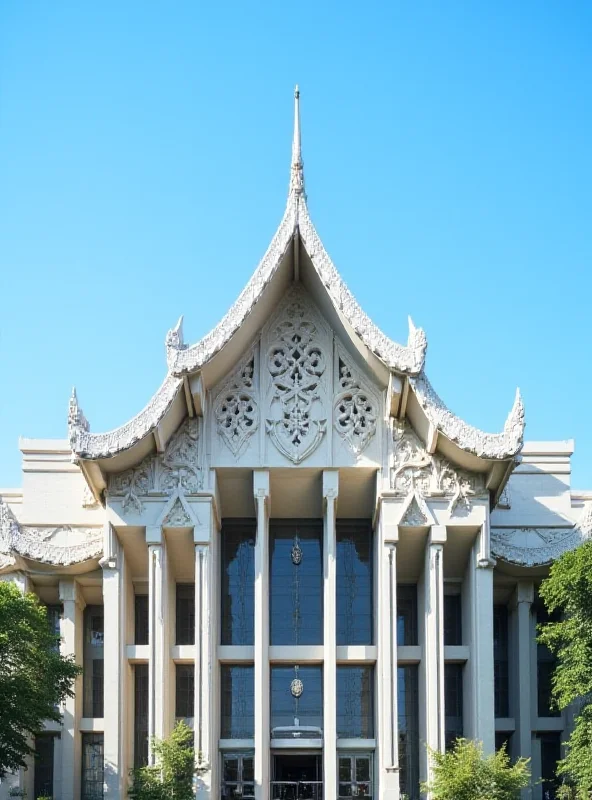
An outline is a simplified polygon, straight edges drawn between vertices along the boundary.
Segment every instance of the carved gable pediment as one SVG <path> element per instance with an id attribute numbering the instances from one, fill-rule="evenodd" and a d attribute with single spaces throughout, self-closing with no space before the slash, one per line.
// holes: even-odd
<path id="1" fill-rule="evenodd" d="M 197 418 L 187 418 L 171 438 L 163 455 L 150 455 L 137 466 L 111 476 L 108 485 L 108 496 L 113 497 L 123 497 L 122 505 L 123 509 L 134 508 L 141 514 L 143 510 L 142 497 L 153 496 L 170 496 L 177 491 L 182 494 L 192 494 L 200 491 L 203 487 L 203 472 L 200 462 L 200 449 L 199 422 Z"/>
<path id="2" fill-rule="evenodd" d="M 485 479 L 483 475 L 460 469 L 438 454 L 430 454 L 421 440 L 407 421 L 403 422 L 394 421 L 393 430 L 393 454 L 391 472 L 391 489 L 398 495 L 406 497 L 413 493 L 418 493 L 422 498 L 431 497 L 446 497 L 449 501 L 448 507 L 451 514 L 463 510 L 470 510 L 473 498 L 486 495 Z"/>

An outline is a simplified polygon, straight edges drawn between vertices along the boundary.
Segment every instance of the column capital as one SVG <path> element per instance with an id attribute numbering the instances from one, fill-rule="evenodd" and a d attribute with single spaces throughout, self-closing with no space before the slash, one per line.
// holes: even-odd
<path id="1" fill-rule="evenodd" d="M 163 541 L 163 533 L 162 526 L 146 526 L 146 544 L 150 546 L 151 545 L 161 545 Z"/>
<path id="2" fill-rule="evenodd" d="M 59 583 L 59 598 L 61 602 L 73 602 L 82 610 L 84 610 L 86 603 L 80 591 L 78 584 L 75 580 L 61 580 Z"/>
<path id="3" fill-rule="evenodd" d="M 428 541 L 430 545 L 443 545 L 447 540 L 447 531 L 446 526 L 438 525 L 432 525 L 430 529 Z"/>
<path id="4" fill-rule="evenodd" d="M 268 499 L 270 495 L 270 474 L 269 470 L 261 469 L 255 469 L 253 472 L 253 488 L 255 499 Z"/>
<path id="5" fill-rule="evenodd" d="M 515 608 L 522 603 L 526 604 L 530 606 L 534 603 L 534 583 L 529 581 L 518 581 L 514 593 L 512 597 L 511 606 Z"/>
<path id="6" fill-rule="evenodd" d="M 326 500 L 332 499 L 337 500 L 339 492 L 339 471 L 336 469 L 324 469 L 322 475 L 322 486 L 323 498 Z"/>

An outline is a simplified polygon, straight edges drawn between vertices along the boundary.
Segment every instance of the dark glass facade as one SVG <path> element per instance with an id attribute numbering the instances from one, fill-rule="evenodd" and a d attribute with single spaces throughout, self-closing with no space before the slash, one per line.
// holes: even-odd
<path id="1" fill-rule="evenodd" d="M 397 586 L 397 642 L 399 646 L 418 645 L 418 640 L 417 593 L 417 586 L 409 584 L 402 584 Z"/>
<path id="2" fill-rule="evenodd" d="M 244 753 L 224 753 L 222 757 L 222 800 L 230 800 L 236 798 L 241 798 L 241 800 L 254 800 L 255 795 L 254 772 L 254 756 L 252 752 L 246 752 Z"/>
<path id="3" fill-rule="evenodd" d="M 270 527 L 270 645 L 315 645 L 323 643 L 323 578 L 322 545 L 323 525 L 321 520 L 303 521 L 292 520 L 285 521 L 272 521 Z"/>
<path id="4" fill-rule="evenodd" d="M 336 619 L 337 645 L 371 645 L 373 641 L 373 583 L 372 530 L 370 521 L 352 521 L 338 520 L 336 528 L 337 560 L 337 615 Z"/>
<path id="5" fill-rule="evenodd" d="M 177 720 L 182 719 L 186 721 L 194 717 L 194 682 L 195 670 L 193 664 L 175 664 L 175 715 Z"/>
<path id="6" fill-rule="evenodd" d="M 457 646 L 462 645 L 462 606 L 460 593 L 453 594 L 447 593 L 444 596 L 444 645 Z"/>
<path id="7" fill-rule="evenodd" d="M 148 664 L 135 664 L 134 668 L 134 767 L 140 767 L 148 764 L 148 694 L 149 690 L 148 685 Z"/>
<path id="8" fill-rule="evenodd" d="M 306 728 L 306 738 L 318 738 L 322 737 L 323 721 L 323 680 L 322 666 L 271 666 L 271 730 L 272 738 L 293 738 L 295 728 Z M 302 691 L 299 695 L 294 681 L 301 681 Z"/>
<path id="9" fill-rule="evenodd" d="M 97 605 L 88 605 L 84 611 L 83 679 L 83 717 L 102 718 L 104 714 L 104 615 L 103 606 Z"/>
<path id="10" fill-rule="evenodd" d="M 134 643 L 137 645 L 145 645 L 149 644 L 149 600 L 148 595 L 135 595 L 134 600 Z"/>
<path id="11" fill-rule="evenodd" d="M 494 693 L 495 717 L 509 717 L 509 653 L 508 646 L 509 634 L 507 605 L 494 605 L 493 618 L 494 644 Z"/>
<path id="12" fill-rule="evenodd" d="M 454 745 L 456 739 L 463 736 L 463 664 L 445 664 L 444 677 L 445 701 L 445 744 L 447 749 Z"/>
<path id="13" fill-rule="evenodd" d="M 176 586 L 176 645 L 191 645 L 195 643 L 195 584 L 184 584 L 178 583 Z"/>
<path id="14" fill-rule="evenodd" d="M 399 744 L 400 788 L 402 794 L 406 794 L 409 800 L 419 800 L 419 712 L 418 689 L 418 666 L 414 665 L 398 666 L 398 708 Z"/>
<path id="15" fill-rule="evenodd" d="M 373 785 L 373 760 L 371 754 L 350 754 L 345 752 L 338 754 L 338 800 L 354 797 L 364 800 L 371 800 L 373 793 L 372 789 Z"/>
<path id="16" fill-rule="evenodd" d="M 354 738 L 369 739 L 374 738 L 374 668 L 367 666 L 361 666 L 337 665 L 337 737 L 342 738 Z"/>
<path id="17" fill-rule="evenodd" d="M 555 655 L 543 644 L 537 643 L 537 704 L 539 717 L 553 717 L 560 716 L 561 712 L 554 704 L 552 700 L 552 681 L 557 662 Z M 558 621 L 559 617 L 549 615 L 545 607 L 541 605 L 536 608 L 536 616 L 537 626 L 545 625 L 550 622 Z"/>
<path id="18" fill-rule="evenodd" d="M 254 667 L 250 665 L 222 665 L 221 670 L 221 739 L 252 739 L 254 735 Z"/>
<path id="19" fill-rule="evenodd" d="M 222 525 L 221 538 L 221 644 L 226 645 L 254 645 L 254 553 L 256 529 L 256 520 L 246 520 L 241 522 L 233 521 L 224 521 Z"/>
<path id="20" fill-rule="evenodd" d="M 34 761 L 34 800 L 40 797 L 53 797 L 54 793 L 53 780 L 54 782 L 54 746 L 55 738 L 53 734 L 47 733 L 36 735 L 34 745 L 35 752 Z"/>
<path id="21" fill-rule="evenodd" d="M 98 800 L 103 797 L 104 759 L 104 738 L 102 733 L 82 733 L 82 761 L 81 784 L 81 800 Z"/>

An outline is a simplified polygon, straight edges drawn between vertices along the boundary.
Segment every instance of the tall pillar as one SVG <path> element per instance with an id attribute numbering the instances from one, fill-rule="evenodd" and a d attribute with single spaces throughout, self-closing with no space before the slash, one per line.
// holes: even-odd
<path id="1" fill-rule="evenodd" d="M 255 714 L 254 726 L 255 748 L 255 758 L 254 771 L 256 800 L 268 800 L 270 792 L 269 747 L 270 739 L 270 684 L 269 651 L 269 512 L 270 487 L 269 470 L 255 470 L 253 476 L 257 518 L 257 528 L 254 561 L 255 575 L 254 600 L 255 618 L 254 641 L 254 675 L 255 683 L 254 692 Z"/>
<path id="2" fill-rule="evenodd" d="M 377 687 L 378 695 L 377 711 L 379 736 L 377 753 L 378 759 L 378 781 L 379 795 L 382 800 L 399 800 L 398 713 L 397 678 L 397 576 L 396 549 L 398 538 L 398 527 L 392 518 L 397 506 L 393 507 L 384 499 L 381 507 L 377 541 L 378 556 L 377 561 L 377 620 L 378 666 L 379 670 Z"/>
<path id="3" fill-rule="evenodd" d="M 166 721 L 168 677 L 166 673 L 166 662 L 169 656 L 166 651 L 166 626 L 168 607 L 168 572 L 166 562 L 166 552 L 163 533 L 161 527 L 147 527 L 146 532 L 146 539 L 148 546 L 149 608 L 149 680 L 148 727 L 149 741 L 154 737 L 161 739 L 166 735 Z M 150 751 L 148 763 L 154 764 L 154 756 Z"/>
<path id="4" fill-rule="evenodd" d="M 83 692 L 82 675 L 76 679 L 74 696 L 65 699 L 61 737 L 61 747 L 62 759 L 61 764 L 62 800 L 77 800 L 80 795 L 81 757 L 81 739 L 79 730 L 82 713 Z M 61 651 L 64 655 L 73 655 L 77 664 L 83 665 L 83 611 L 86 604 L 75 580 L 59 581 L 59 597 L 63 607 L 63 613 L 60 621 Z"/>
<path id="5" fill-rule="evenodd" d="M 494 669 L 493 636 L 493 561 L 488 557 L 484 557 L 482 538 L 484 534 L 483 527 L 471 551 L 464 584 L 465 609 L 470 650 L 469 658 L 465 668 L 465 735 L 470 738 L 481 741 L 486 755 L 495 751 Z"/>
<path id="6" fill-rule="evenodd" d="M 104 617 L 107 623 L 104 627 L 104 786 L 105 796 L 117 800 L 124 797 L 127 783 L 127 765 L 125 761 L 127 708 L 129 693 L 126 689 L 127 678 L 125 652 L 126 614 L 125 556 L 116 533 L 111 524 L 107 523 L 105 530 L 104 556 L 100 563 L 103 570 L 103 589 Z"/>
<path id="7" fill-rule="evenodd" d="M 195 749 L 198 761 L 197 797 L 205 799 L 212 797 L 212 773 L 211 766 L 213 757 L 211 735 L 212 699 L 211 629 L 210 582 L 210 547 L 206 544 L 200 543 L 195 545 L 195 684 L 194 721 Z"/>
<path id="8" fill-rule="evenodd" d="M 336 509 L 338 493 L 339 475 L 338 470 L 324 470 L 323 475 L 324 530 L 323 550 L 324 600 L 323 614 L 324 618 L 323 641 L 324 662 L 323 667 L 323 776 L 325 797 L 337 797 L 337 756 L 336 661 Z"/>
<path id="9" fill-rule="evenodd" d="M 444 672 L 443 575 L 443 545 L 446 541 L 446 527 L 434 525 L 430 530 L 425 550 L 424 573 L 421 583 L 424 616 L 423 655 L 420 670 L 420 684 L 425 692 L 424 731 L 426 744 L 432 750 L 442 752 L 445 746 Z M 424 762 L 424 777 L 429 778 L 429 757 L 427 753 Z"/>
<path id="10" fill-rule="evenodd" d="M 534 599 L 534 584 L 529 581 L 518 581 L 511 607 L 513 617 L 511 650 L 513 654 L 514 666 L 512 686 L 512 712 L 515 719 L 516 729 L 513 737 L 514 741 L 513 755 L 528 758 L 533 758 L 531 725 L 532 715 L 532 676 L 531 659 L 532 643 L 531 612 Z M 523 800 L 532 797 L 532 787 L 522 790 L 521 796 Z"/>

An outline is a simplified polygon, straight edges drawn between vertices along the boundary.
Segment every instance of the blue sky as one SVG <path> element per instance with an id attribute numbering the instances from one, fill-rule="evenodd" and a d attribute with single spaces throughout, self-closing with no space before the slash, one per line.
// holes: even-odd
<path id="1" fill-rule="evenodd" d="M 485 430 L 500 430 L 519 384 L 526 403 L 527 439 L 576 439 L 573 486 L 592 489 L 592 428 L 590 414 L 592 211 L 592 4 L 585 2 L 343 2 L 257 3 L 147 2 L 55 3 L 6 0 L 0 4 L 0 351 L 0 487 L 21 485 L 18 436 L 65 437 L 68 396 L 73 383 L 95 432 L 118 426 L 141 409 L 165 376 L 164 333 L 184 312 L 186 338 L 193 342 L 209 330 L 232 304 L 265 250 L 282 213 L 287 191 L 294 83 L 302 92 L 303 151 L 310 210 L 329 253 L 364 309 L 393 339 L 406 340 L 408 312 L 428 334 L 427 372 L 437 391 L 455 412 Z"/>

